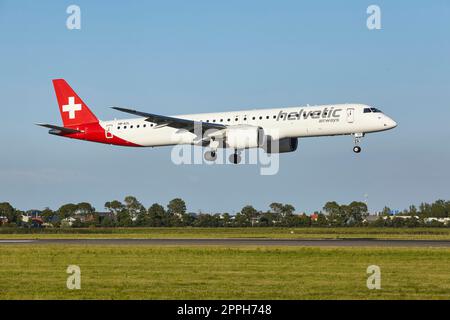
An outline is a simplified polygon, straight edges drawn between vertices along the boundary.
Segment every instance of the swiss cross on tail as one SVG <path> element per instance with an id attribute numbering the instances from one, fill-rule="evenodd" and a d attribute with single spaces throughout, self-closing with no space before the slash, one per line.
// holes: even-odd
<path id="1" fill-rule="evenodd" d="M 82 105 L 80 104 L 75 104 L 75 96 L 74 98 L 73 96 L 68 98 L 68 104 L 62 106 L 62 111 L 64 112 L 68 112 L 69 114 L 69 119 L 75 119 L 75 112 L 78 111 L 82 110 Z"/>
<path id="2" fill-rule="evenodd" d="M 53 83 L 64 127 L 77 127 L 84 124 L 93 123 L 98 123 L 98 119 L 96 117 L 82 100 L 76 93 L 68 84 L 64 79 L 54 79 Z"/>

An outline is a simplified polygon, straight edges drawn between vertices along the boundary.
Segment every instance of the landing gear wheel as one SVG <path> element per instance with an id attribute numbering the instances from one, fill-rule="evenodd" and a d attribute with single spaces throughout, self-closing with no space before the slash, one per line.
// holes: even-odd
<path id="1" fill-rule="evenodd" d="M 235 154 L 230 155 L 229 159 L 231 163 L 236 164 L 240 163 L 241 159 L 240 155 L 236 153 L 233 153 Z"/>
<path id="2" fill-rule="evenodd" d="M 205 152 L 204 157 L 205 160 L 208 161 L 215 161 L 217 157 L 217 155 L 215 151 L 207 151 L 209 152 Z"/>
<path id="3" fill-rule="evenodd" d="M 353 150 L 355 153 L 360 153 L 361 151 L 361 147 L 359 146 L 355 146 L 354 145 Z"/>

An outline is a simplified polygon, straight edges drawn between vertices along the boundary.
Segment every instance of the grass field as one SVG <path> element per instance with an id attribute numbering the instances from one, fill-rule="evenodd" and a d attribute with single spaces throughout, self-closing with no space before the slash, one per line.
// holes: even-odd
<path id="1" fill-rule="evenodd" d="M 31 239 L 54 238 L 269 238 L 292 239 L 319 239 L 365 238 L 382 239 L 418 239 L 441 240 L 450 240 L 450 228 L 102 228 L 68 229 L 46 229 L 42 230 L 16 229 L 0 228 L 0 239 Z"/>
<path id="2" fill-rule="evenodd" d="M 21 245 L 0 246 L 0 299 L 450 299 L 450 249 L 402 248 L 322 248 L 288 247 L 279 248 L 267 247 L 168 247 L 146 246 Z M 70 290 L 66 288 L 66 267 L 72 263 L 81 267 L 81 290 Z M 366 288 L 367 267 L 374 264 L 381 268 L 381 290 L 370 290 Z"/>

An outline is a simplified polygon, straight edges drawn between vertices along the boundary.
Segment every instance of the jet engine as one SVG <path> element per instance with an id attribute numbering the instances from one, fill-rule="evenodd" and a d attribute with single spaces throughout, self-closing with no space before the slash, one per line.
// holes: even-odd
<path id="1" fill-rule="evenodd" d="M 253 126 L 237 126 L 230 128 L 226 130 L 225 139 L 227 147 L 237 149 L 257 148 L 263 146 L 264 133 L 263 129 L 259 127 Z"/>
<path id="2" fill-rule="evenodd" d="M 296 151 L 298 146 L 298 138 L 282 138 L 284 139 L 274 140 L 268 139 L 265 145 L 264 146 L 264 150 L 268 153 L 284 153 Z"/>

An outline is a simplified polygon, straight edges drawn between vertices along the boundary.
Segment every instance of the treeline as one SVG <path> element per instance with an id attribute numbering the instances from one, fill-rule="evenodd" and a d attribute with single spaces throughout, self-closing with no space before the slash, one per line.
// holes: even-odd
<path id="1" fill-rule="evenodd" d="M 368 226 L 389 227 L 450 226 L 450 201 L 438 200 L 431 204 L 422 203 L 418 208 L 411 206 L 397 215 L 392 215 L 392 210 L 387 207 L 377 216 L 369 216 L 367 205 L 363 202 L 354 201 L 349 204 L 339 204 L 333 201 L 325 204 L 321 211 L 308 215 L 304 213 L 296 214 L 293 205 L 273 202 L 266 211 L 259 211 L 249 204 L 234 215 L 227 213 L 187 213 L 185 201 L 179 198 L 172 199 L 166 206 L 156 203 L 147 208 L 133 196 L 127 196 L 123 201 L 113 200 L 105 203 L 106 212 L 99 212 L 90 204 L 86 202 L 75 204 L 65 204 L 55 211 L 48 208 L 41 211 L 31 210 L 24 212 L 16 209 L 9 203 L 0 203 L 0 221 L 3 227 L 70 227 L 74 228 L 89 227 L 181 227 L 185 226 L 196 227 L 269 227 L 277 226 L 282 227 L 335 227 Z"/>

